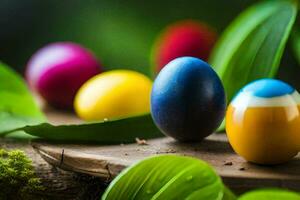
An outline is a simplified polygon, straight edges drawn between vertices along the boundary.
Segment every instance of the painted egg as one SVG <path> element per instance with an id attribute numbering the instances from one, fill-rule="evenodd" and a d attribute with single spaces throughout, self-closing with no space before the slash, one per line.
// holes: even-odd
<path id="1" fill-rule="evenodd" d="M 151 111 L 154 121 L 158 127 L 163 133 L 172 137 L 180 141 L 191 142 L 196 142 L 201 140 L 212 133 L 219 125 L 224 118 L 226 103 L 223 85 L 214 70 L 205 62 L 197 58 L 191 57 L 181 57 L 172 61 L 164 67 L 155 79 L 151 95 Z"/>
<path id="2" fill-rule="evenodd" d="M 260 164 L 276 164 L 285 162 L 291 159 L 298 153 L 300 144 L 300 95 L 295 89 L 286 83 L 279 80 L 271 79 L 261 79 L 244 86 L 232 101 L 229 106 L 226 115 L 226 130 L 229 141 L 234 150 L 248 161 Z"/>
<path id="3" fill-rule="evenodd" d="M 125 117 L 142 114 L 146 113 L 150 111 L 150 94 L 152 86 L 152 81 L 144 75 L 130 70 L 113 70 L 111 71 L 102 73 L 88 80 L 79 90 L 75 98 L 74 106 L 76 112 L 80 118 L 89 121 L 100 120 Z"/>
<path id="4" fill-rule="evenodd" d="M 73 108 L 73 101 L 76 93 L 83 83 L 85 82 L 93 76 L 101 72 L 102 70 L 99 63 L 91 52 L 77 44 L 69 42 L 59 42 L 50 44 L 37 51 L 31 58 L 27 66 L 26 73 L 26 78 L 31 86 L 48 104 L 58 108 L 70 109 Z"/>
<path id="5" fill-rule="evenodd" d="M 186 56 L 190 56 L 199 58 L 203 60 L 207 60 L 213 47 L 215 43 L 217 38 L 217 34 L 211 27 L 204 23 L 193 20 L 182 20 L 174 23 L 168 26 L 157 38 L 152 51 L 151 60 L 153 69 L 155 74 L 156 74 L 167 64 L 174 59 L 180 57 Z"/>

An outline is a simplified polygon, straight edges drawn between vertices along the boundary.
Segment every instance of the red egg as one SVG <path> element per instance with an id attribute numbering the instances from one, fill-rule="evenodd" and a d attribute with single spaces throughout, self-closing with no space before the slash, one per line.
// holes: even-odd
<path id="1" fill-rule="evenodd" d="M 172 60 L 179 57 L 188 56 L 196 57 L 201 59 L 207 61 L 211 51 L 215 43 L 217 38 L 217 34 L 212 28 L 205 24 L 197 21 L 191 20 L 183 20 L 170 25 L 159 35 L 154 47 L 152 55 L 152 60 L 153 70 L 157 73 L 167 64 Z"/>
<path id="2" fill-rule="evenodd" d="M 49 104 L 58 108 L 71 109 L 73 106 L 73 101 L 76 93 L 81 86 L 89 79 L 102 71 L 101 67 L 97 60 L 91 52 L 77 44 L 69 42 L 59 42 L 50 44 L 39 50 L 33 55 L 28 63 L 26 71 L 26 78 L 32 88 Z"/>

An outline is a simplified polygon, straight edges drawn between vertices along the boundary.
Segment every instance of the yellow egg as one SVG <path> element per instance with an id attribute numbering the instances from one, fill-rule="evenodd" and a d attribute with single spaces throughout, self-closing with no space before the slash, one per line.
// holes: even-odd
<path id="1" fill-rule="evenodd" d="M 88 80 L 79 90 L 75 98 L 74 106 L 75 110 L 79 117 L 85 120 L 90 121 L 126 117 L 146 113 L 150 111 L 150 97 L 152 82 L 149 78 L 144 75 L 137 72 L 126 70 L 113 70 L 111 71 L 102 73 Z"/>

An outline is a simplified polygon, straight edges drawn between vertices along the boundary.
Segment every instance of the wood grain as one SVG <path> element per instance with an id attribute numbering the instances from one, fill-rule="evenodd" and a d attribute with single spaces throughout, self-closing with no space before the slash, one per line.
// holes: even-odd
<path id="1" fill-rule="evenodd" d="M 32 144 L 34 148 L 47 162 L 56 167 L 72 172 L 78 172 L 82 174 L 92 175 L 94 177 L 99 177 L 105 181 L 110 181 L 126 167 L 133 163 L 146 157 L 161 154 L 176 154 L 196 157 L 205 160 L 213 166 L 226 184 L 237 193 L 241 193 L 254 188 L 267 187 L 280 187 L 300 191 L 300 154 L 289 162 L 281 165 L 269 166 L 262 166 L 249 163 L 234 153 L 227 140 L 226 134 L 213 134 L 201 143 L 193 144 L 187 144 L 179 143 L 172 139 L 167 137 L 159 139 L 148 140 L 146 145 L 135 144 L 102 146 L 98 145 L 66 144 L 62 144 L 42 142 L 35 142 Z M 47 115 L 49 121 L 54 124 L 75 124 L 83 122 L 72 113 L 63 113 L 45 106 L 44 111 Z"/>
<path id="2" fill-rule="evenodd" d="M 233 152 L 228 142 L 225 134 L 213 134 L 201 143 L 195 144 L 185 144 L 179 143 L 170 138 L 155 139 L 147 141 L 147 145 L 132 144 L 126 145 L 115 145 L 107 146 L 91 145 L 69 144 L 54 144 L 38 142 L 39 143 L 33 143 L 33 147 L 37 150 L 44 159 L 53 165 L 61 168 L 67 170 L 96 176 L 108 181 L 112 180 L 123 169 L 133 163 L 146 157 L 161 154 L 176 154 L 196 157 L 204 160 L 210 163 L 215 168 L 217 172 L 223 179 L 226 184 L 235 191 L 242 192 L 253 188 L 264 187 L 281 187 L 300 191 L 300 157 L 299 155 L 291 161 L 282 165 L 270 166 L 261 166 L 252 164 L 247 162 Z"/>

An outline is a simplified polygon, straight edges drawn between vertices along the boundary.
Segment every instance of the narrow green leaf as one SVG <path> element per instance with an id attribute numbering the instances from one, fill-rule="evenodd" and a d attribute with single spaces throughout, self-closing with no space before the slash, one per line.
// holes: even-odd
<path id="1" fill-rule="evenodd" d="M 296 17 L 297 9 L 297 5 L 291 1 L 286 1 L 269 1 L 258 4 L 245 11 L 230 25 L 216 46 L 215 50 L 212 55 L 210 62 L 217 72 L 222 80 L 228 96 L 229 101 L 239 89 L 249 82 L 262 77 L 272 77 L 276 74 L 285 45 Z"/>
<path id="2" fill-rule="evenodd" d="M 132 117 L 120 119 L 109 121 L 105 121 L 94 123 L 81 124 L 67 125 L 61 125 L 55 126 L 48 123 L 44 123 L 36 125 L 30 125 L 13 130 L 8 131 L 1 134 L 8 134 L 11 132 L 20 131 L 24 131 L 28 134 L 48 140 L 52 141 L 69 142 L 94 143 L 112 144 L 119 143 L 127 143 L 134 142 L 136 138 L 141 138 L 146 139 L 159 137 L 163 136 L 157 128 L 154 123 L 150 114 L 145 115 Z"/>
<path id="3" fill-rule="evenodd" d="M 93 142 L 109 144 L 114 143 L 121 143 L 134 142 L 136 137 L 147 139 L 157 137 L 161 137 L 162 135 L 155 125 L 150 114 L 109 121 L 105 121 L 96 123 L 73 125 L 65 125 L 55 126 L 45 122 L 46 120 L 44 116 L 35 103 L 34 100 L 21 77 L 3 64 L 0 64 L 0 135 L 20 139 L 30 139 L 39 138 L 63 142 Z"/>
<path id="4" fill-rule="evenodd" d="M 295 27 L 292 34 L 292 46 L 294 53 L 295 56 L 298 62 L 299 65 L 300 63 L 300 32 L 299 27 Z"/>
<path id="5" fill-rule="evenodd" d="M 235 199 L 235 196 L 231 193 L 225 197 L 225 193 L 229 194 L 229 189 L 227 193 L 221 179 L 209 165 L 203 161 L 194 158 L 188 157 L 169 155 L 162 155 L 160 156 L 152 157 L 138 162 L 130 167 L 121 172 L 121 174 L 114 179 L 102 197 L 102 200 L 120 200 L 124 199 L 163 200 L 179 199 L 196 200 L 218 200 L 226 199 L 228 200 Z"/>
<path id="6" fill-rule="evenodd" d="M 251 7 L 238 16 L 227 28 L 215 47 L 211 57 L 210 62 L 222 80 L 227 96 L 228 102 L 232 99 L 239 89 L 248 83 L 256 79 L 275 76 L 288 38 L 296 18 L 297 10 L 297 2 L 288 0 L 276 0 L 272 1 L 265 1 L 257 4 Z M 223 125 L 220 129 L 224 128 L 224 122 Z"/>
<path id="7" fill-rule="evenodd" d="M 3 132 L 17 128 L 22 127 L 25 125 L 33 124 L 37 124 L 45 121 L 45 118 L 35 102 L 22 78 L 8 67 L 0 62 L 0 125 L 0 132 Z"/>
<path id="8" fill-rule="evenodd" d="M 275 189 L 261 189 L 252 191 L 249 192 L 244 194 L 240 197 L 239 196 L 238 200 L 299 200 L 300 198 L 300 194 L 295 192 L 287 191 L 289 190 Z"/>
<path id="9" fill-rule="evenodd" d="M 38 137 L 34 136 L 24 132 L 25 131 L 14 131 L 16 132 L 12 132 L 6 135 L 4 135 L 5 138 L 16 139 L 14 140 L 22 141 L 22 140 L 26 141 L 34 139 L 38 139 Z"/>

